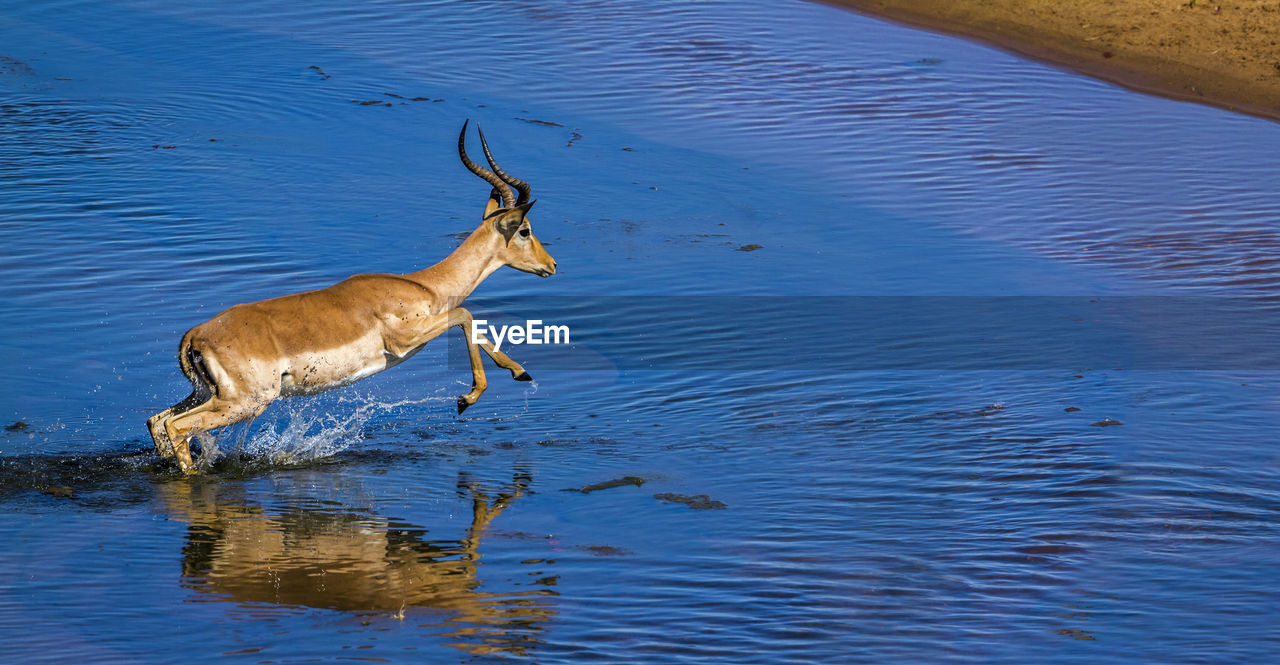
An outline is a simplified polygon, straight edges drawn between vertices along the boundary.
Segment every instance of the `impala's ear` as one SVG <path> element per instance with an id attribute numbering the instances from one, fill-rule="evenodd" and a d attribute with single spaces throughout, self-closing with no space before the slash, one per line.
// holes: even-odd
<path id="1" fill-rule="evenodd" d="M 482 218 L 487 218 L 501 207 L 501 199 L 500 194 L 497 189 L 492 189 L 487 203 Z"/>
<path id="2" fill-rule="evenodd" d="M 515 235 L 521 225 L 525 221 L 528 211 L 537 200 L 510 208 L 499 208 L 485 218 L 491 220 L 496 230 L 508 241 Z"/>

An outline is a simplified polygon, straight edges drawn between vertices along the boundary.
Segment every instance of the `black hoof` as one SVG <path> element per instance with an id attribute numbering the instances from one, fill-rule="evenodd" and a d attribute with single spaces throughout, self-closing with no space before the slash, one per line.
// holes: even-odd
<path id="1" fill-rule="evenodd" d="M 461 415 L 471 404 L 467 402 L 465 398 L 461 397 L 457 400 L 458 415 Z"/>
<path id="2" fill-rule="evenodd" d="M 514 377 L 514 380 L 519 381 L 527 382 L 531 382 L 532 380 L 531 376 L 527 372 L 523 372 L 519 375 Z"/>

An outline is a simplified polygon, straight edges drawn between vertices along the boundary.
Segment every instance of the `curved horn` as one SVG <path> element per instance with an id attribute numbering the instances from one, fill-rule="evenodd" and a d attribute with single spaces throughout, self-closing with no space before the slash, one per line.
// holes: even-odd
<path id="1" fill-rule="evenodd" d="M 512 176 L 505 172 L 497 163 L 490 151 L 482 129 L 478 126 L 477 128 L 485 157 L 493 171 L 496 175 L 512 187 L 519 191 L 519 195 L 516 205 L 520 205 L 530 200 L 531 188 L 527 182 Z"/>
<path id="2" fill-rule="evenodd" d="M 458 146 L 460 159 L 467 169 L 487 182 L 500 194 L 504 207 L 509 208 L 516 206 L 515 198 L 506 182 L 492 172 L 477 165 L 467 155 L 465 149 L 466 130 L 469 123 L 469 118 L 464 124 L 460 134 Z"/>

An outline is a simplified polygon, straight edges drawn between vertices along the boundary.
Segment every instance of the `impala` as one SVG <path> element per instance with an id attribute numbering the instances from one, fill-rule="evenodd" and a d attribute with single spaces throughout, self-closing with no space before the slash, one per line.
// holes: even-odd
<path id="1" fill-rule="evenodd" d="M 321 392 L 354 382 L 407 360 L 431 340 L 453 327 L 463 328 L 472 374 L 472 390 L 457 400 L 459 414 L 476 402 L 487 386 L 479 350 L 521 382 L 532 380 L 522 367 L 483 338 L 471 336 L 472 315 L 459 305 L 487 276 L 505 265 L 546 278 L 556 272 L 556 263 L 532 233 L 527 215 L 532 204 L 529 185 L 500 169 L 480 131 L 482 148 L 491 170 L 479 166 L 467 156 L 465 148 L 467 126 L 464 122 L 458 145 L 460 159 L 468 170 L 485 180 L 492 188 L 479 226 L 448 257 L 433 266 L 407 274 L 358 274 L 329 287 L 231 307 L 188 331 L 182 338 L 178 353 L 179 367 L 193 385 L 191 396 L 148 419 L 148 428 L 161 457 L 175 457 L 185 475 L 197 472 L 190 453 L 191 436 L 208 443 L 213 430 L 258 416 L 276 397 Z"/>

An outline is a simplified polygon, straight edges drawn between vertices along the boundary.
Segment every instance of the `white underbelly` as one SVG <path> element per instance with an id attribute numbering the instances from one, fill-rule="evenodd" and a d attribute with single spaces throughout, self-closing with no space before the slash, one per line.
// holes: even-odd
<path id="1" fill-rule="evenodd" d="M 371 334 L 352 343 L 336 348 L 300 354 L 290 360 L 289 365 L 281 375 L 281 393 L 285 395 L 310 394 L 322 392 L 355 382 L 384 370 L 390 365 L 380 336 Z"/>

